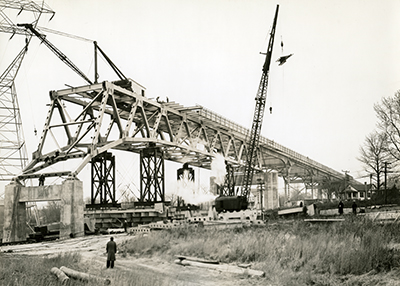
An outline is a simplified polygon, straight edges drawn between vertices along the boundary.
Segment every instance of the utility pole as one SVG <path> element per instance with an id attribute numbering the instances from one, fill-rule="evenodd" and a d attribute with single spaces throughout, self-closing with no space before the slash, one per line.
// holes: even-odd
<path id="1" fill-rule="evenodd" d="M 372 200 L 372 178 L 373 174 L 370 174 L 370 185 L 369 189 L 371 198 Z"/>
<path id="2" fill-rule="evenodd" d="M 265 219 L 264 218 L 263 211 L 263 203 L 264 199 L 263 198 L 264 184 L 263 180 L 260 178 L 257 179 L 257 180 L 259 184 L 260 201 L 261 220 Z"/>
<path id="3" fill-rule="evenodd" d="M 351 172 L 347 170 L 343 170 L 341 171 L 345 173 L 344 184 L 344 188 L 343 192 L 345 193 L 345 191 L 347 187 L 348 179 L 347 181 L 348 175 L 349 172 Z M 343 197 L 342 199 L 344 199 Z"/>
<path id="4" fill-rule="evenodd" d="M 387 204 L 387 164 L 389 163 L 385 162 L 384 163 L 384 168 L 385 180 L 384 185 L 385 183 L 385 204 Z"/>

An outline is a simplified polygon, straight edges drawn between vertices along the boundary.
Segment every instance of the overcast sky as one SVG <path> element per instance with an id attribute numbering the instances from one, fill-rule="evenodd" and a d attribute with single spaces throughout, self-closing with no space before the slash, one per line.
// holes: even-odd
<path id="1" fill-rule="evenodd" d="M 267 98 L 268 107 L 272 106 L 274 112 L 265 114 L 262 135 L 337 171 L 348 170 L 353 177 L 359 177 L 363 168 L 356 158 L 366 135 L 375 129 L 376 119 L 373 107 L 383 97 L 392 96 L 400 87 L 400 1 L 368 1 L 364 0 L 312 1 L 290 0 L 285 1 L 253 0 L 179 0 L 118 0 L 110 1 L 88 0 L 49 0 L 45 2 L 57 13 L 50 22 L 49 16 L 43 15 L 39 26 L 95 40 L 125 75 L 146 86 L 148 97 L 166 97 L 187 106 L 199 104 L 250 129 L 264 57 L 260 52 L 265 52 L 276 7 L 280 5 Z M 48 91 L 64 89 L 66 85 L 85 85 L 84 81 L 66 66 L 37 39 L 33 39 L 16 81 L 29 155 L 36 149 L 39 137 L 34 137 L 34 128 L 41 134 L 49 103 Z M 93 80 L 93 45 L 88 42 L 48 33 L 48 39 L 62 51 Z M 24 36 L 16 36 L 9 41 L 9 34 L 0 34 L 0 71 L 4 70 L 23 46 Z M 100 80 L 116 80 L 116 76 L 104 64 L 100 70 Z M 295 54 L 282 66 L 278 66 L 275 60 L 289 53 Z M 10 18 L 16 22 L 22 21 L 24 16 Z M 280 45 L 282 39 L 284 45 L 283 52 Z"/>

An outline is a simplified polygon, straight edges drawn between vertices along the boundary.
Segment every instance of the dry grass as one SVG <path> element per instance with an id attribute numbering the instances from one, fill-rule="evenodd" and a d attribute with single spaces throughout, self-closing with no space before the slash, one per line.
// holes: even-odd
<path id="1" fill-rule="evenodd" d="M 65 266 L 83 272 L 88 273 L 93 272 L 92 264 L 83 263 L 80 254 L 70 252 L 52 257 L 24 256 L 20 255 L 0 254 L 0 285 L 5 286 L 23 286 L 32 285 L 39 286 L 44 285 L 49 286 L 62 285 L 50 271 L 51 267 L 58 267 Z M 125 271 L 123 270 L 104 272 L 104 269 L 97 272 L 96 276 L 108 278 L 112 281 L 112 285 L 125 286 L 144 286 L 150 285 L 159 286 L 166 285 L 162 276 L 155 273 L 144 273 L 136 271 Z M 70 278 L 68 286 L 76 286 L 80 285 L 91 286 L 97 286 L 98 282 L 95 281 L 85 282 Z"/>
<path id="2" fill-rule="evenodd" d="M 80 257 L 77 253 L 69 253 L 67 254 L 59 255 L 55 257 L 49 258 L 26 256 L 19 255 L 17 256 L 0 254 L 0 285 L 20 286 L 31 285 L 59 285 L 59 284 L 54 275 L 49 272 L 52 267 L 58 267 L 65 266 L 75 268 L 78 263 L 79 265 Z M 81 285 L 81 283 L 75 283 L 72 281 L 69 285 L 73 286 L 76 285 Z"/>
<path id="3" fill-rule="evenodd" d="M 399 252 L 389 248 L 388 244 L 399 242 L 399 229 L 397 225 L 379 225 L 367 220 L 351 218 L 344 223 L 325 225 L 310 225 L 302 221 L 296 221 L 289 225 L 277 223 L 270 227 L 263 228 L 257 227 L 230 229 L 189 228 L 177 230 L 169 230 L 153 233 L 144 238 L 137 237 L 126 243 L 119 248 L 127 254 L 136 255 L 161 256 L 186 255 L 218 260 L 225 263 L 252 263 L 252 268 L 267 272 L 266 282 L 281 285 L 367 285 L 380 273 L 388 273 L 399 266 Z M 369 280 L 367 284 L 357 282 L 354 276 Z"/>
<path id="4" fill-rule="evenodd" d="M 346 222 L 326 225 L 311 225 L 301 221 L 296 221 L 289 223 L 276 222 L 264 227 L 247 227 L 232 229 L 202 228 L 189 227 L 184 229 L 154 232 L 147 235 L 134 237 L 119 246 L 119 252 L 124 256 L 155 256 L 171 261 L 176 254 L 219 260 L 224 263 L 251 263 L 253 269 L 263 270 L 267 276 L 254 284 L 274 285 L 399 285 L 399 252 L 389 246 L 400 242 L 400 229 L 397 224 L 387 225 L 378 225 L 366 220 L 349 217 Z M 49 272 L 51 268 L 65 266 L 87 273 L 93 271 L 111 279 L 114 285 L 128 286 L 133 285 L 169 285 L 159 273 L 143 273 L 134 269 L 105 272 L 82 260 L 78 253 L 68 253 L 52 257 L 36 257 L 6 254 L 0 254 L 0 285 L 60 285 L 55 276 Z M 84 283 L 71 279 L 70 285 L 98 285 L 95 283 Z"/>

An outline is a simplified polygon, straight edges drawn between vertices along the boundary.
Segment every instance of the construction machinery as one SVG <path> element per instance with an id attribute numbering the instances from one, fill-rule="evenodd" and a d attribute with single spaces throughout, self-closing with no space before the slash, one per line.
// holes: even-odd
<path id="1" fill-rule="evenodd" d="M 256 102 L 251 131 L 248 137 L 247 146 L 246 160 L 244 168 L 243 177 L 242 188 L 240 193 L 233 196 L 221 196 L 216 199 L 215 204 L 217 212 L 224 211 L 238 211 L 247 209 L 249 196 L 250 194 L 254 171 L 254 167 L 257 157 L 257 150 L 259 143 L 265 108 L 270 66 L 275 35 L 279 5 L 277 5 L 272 27 L 270 33 L 270 37 L 267 52 L 265 53 L 266 57 L 262 70 L 262 75 L 257 94 L 255 98 Z"/>

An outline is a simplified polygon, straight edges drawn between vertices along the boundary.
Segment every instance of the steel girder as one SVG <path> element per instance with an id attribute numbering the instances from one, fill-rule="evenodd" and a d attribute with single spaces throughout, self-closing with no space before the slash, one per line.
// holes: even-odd
<path id="1" fill-rule="evenodd" d="M 164 159 L 210 169 L 212 157 L 221 152 L 228 164 L 235 168 L 246 165 L 246 138 L 249 130 L 200 106 L 186 107 L 174 102 L 161 102 L 145 97 L 145 88 L 132 80 L 125 81 L 107 82 L 77 87 L 50 92 L 51 102 L 38 148 L 33 154 L 33 159 L 24 170 L 19 178 L 40 176 L 39 172 L 52 165 L 74 158 L 81 158 L 80 164 L 68 173 L 72 176 L 77 175 L 92 158 L 110 149 L 115 149 L 138 153 L 151 144 L 162 149 Z M 260 136 L 260 143 L 256 150 L 257 159 L 252 166 L 258 170 L 280 170 L 288 160 L 292 163 L 291 172 L 302 172 L 306 169 L 313 169 L 318 174 L 326 174 L 342 180 L 342 174 L 314 161 L 268 139 Z"/>

